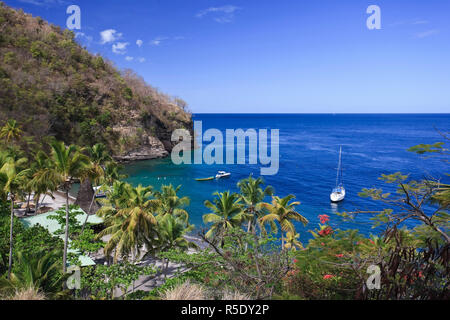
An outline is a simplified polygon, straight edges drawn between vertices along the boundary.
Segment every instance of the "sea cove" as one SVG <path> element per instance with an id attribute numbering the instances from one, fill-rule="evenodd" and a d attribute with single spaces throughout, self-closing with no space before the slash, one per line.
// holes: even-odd
<path id="1" fill-rule="evenodd" d="M 294 194 L 301 203 L 299 209 L 310 221 L 308 228 L 299 227 L 302 240 L 307 240 L 311 235 L 305 231 L 318 223 L 317 215 L 325 213 L 333 217 L 333 225 L 346 228 L 357 228 L 367 235 L 374 232 L 370 224 L 371 215 L 359 215 L 354 222 L 344 223 L 336 216 L 336 212 L 349 211 L 358 209 L 365 210 L 373 208 L 373 202 L 359 197 L 358 193 L 364 188 L 376 186 L 387 187 L 378 179 L 383 173 L 406 172 L 417 178 L 443 170 L 446 164 L 438 159 L 431 159 L 433 166 L 427 167 L 420 156 L 406 151 L 409 147 L 422 143 L 432 143 L 439 140 L 440 136 L 434 127 L 444 131 L 450 129 L 450 114 L 425 115 L 421 114 L 342 114 L 338 115 L 326 114 L 267 114 L 195 114 L 194 119 L 203 121 L 203 129 L 216 128 L 222 131 L 224 135 L 227 128 L 239 128 L 248 129 L 250 123 L 253 128 L 279 128 L 280 169 L 277 175 L 264 177 L 266 182 L 284 195 Z M 252 174 L 256 177 L 260 176 L 260 165 L 206 165 L 174 165 L 170 158 L 127 164 L 125 172 L 130 176 L 126 180 L 134 185 L 147 184 L 158 187 L 164 184 L 182 185 L 180 193 L 191 198 L 191 203 L 187 209 L 191 216 L 191 222 L 199 229 L 203 228 L 202 216 L 208 209 L 202 204 L 205 200 L 213 198 L 212 194 L 216 191 L 238 191 L 236 183 Z M 343 177 L 347 190 L 347 197 L 341 204 L 330 204 L 329 194 L 334 186 L 340 144 L 343 149 Z M 232 173 L 230 179 L 215 180 L 207 182 L 197 182 L 195 178 L 211 176 L 222 169 Z"/>

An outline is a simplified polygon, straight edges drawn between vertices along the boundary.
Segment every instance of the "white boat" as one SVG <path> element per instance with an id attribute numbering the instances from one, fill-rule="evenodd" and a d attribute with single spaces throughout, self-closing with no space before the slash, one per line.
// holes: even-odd
<path id="1" fill-rule="evenodd" d="M 224 171 L 219 171 L 216 176 L 215 178 L 218 179 L 227 177 L 231 176 L 231 173 L 228 173 Z"/>
<path id="2" fill-rule="evenodd" d="M 339 162 L 337 170 L 336 187 L 333 189 L 331 194 L 330 195 L 330 200 L 333 202 L 339 202 L 345 199 L 346 191 L 343 184 L 343 181 L 342 176 L 343 178 L 342 169 L 342 147 L 340 147 L 339 160 Z"/>
<path id="3" fill-rule="evenodd" d="M 95 198 L 104 198 L 106 197 L 106 193 L 104 191 L 100 190 L 101 186 L 96 186 L 98 187 L 93 187 L 95 194 Z"/>

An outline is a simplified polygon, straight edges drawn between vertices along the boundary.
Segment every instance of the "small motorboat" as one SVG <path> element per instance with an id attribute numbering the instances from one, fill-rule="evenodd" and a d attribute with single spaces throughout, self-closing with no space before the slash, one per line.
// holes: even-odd
<path id="1" fill-rule="evenodd" d="M 229 177 L 231 176 L 231 173 L 228 173 L 224 171 L 219 171 L 216 176 L 215 178 L 218 179 Z"/>
<path id="2" fill-rule="evenodd" d="M 339 157 L 339 161 L 337 171 L 336 186 L 332 191 L 330 195 L 330 200 L 335 203 L 339 202 L 345 199 L 346 191 L 343 184 L 342 161 L 342 146 L 340 149 Z"/>

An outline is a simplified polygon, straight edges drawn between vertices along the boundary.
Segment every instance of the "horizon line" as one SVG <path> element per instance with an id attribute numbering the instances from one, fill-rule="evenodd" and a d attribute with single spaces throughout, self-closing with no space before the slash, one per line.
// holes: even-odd
<path id="1" fill-rule="evenodd" d="M 282 114 L 289 115 L 450 115 L 450 112 L 416 112 L 408 113 L 404 112 L 382 113 L 360 113 L 362 112 L 335 113 L 331 112 L 327 113 L 302 112 L 283 112 L 275 113 L 267 112 L 269 113 L 253 112 L 193 112 L 192 110 L 191 114 L 231 114 L 254 115 L 277 115 L 275 114 L 284 115 Z"/>

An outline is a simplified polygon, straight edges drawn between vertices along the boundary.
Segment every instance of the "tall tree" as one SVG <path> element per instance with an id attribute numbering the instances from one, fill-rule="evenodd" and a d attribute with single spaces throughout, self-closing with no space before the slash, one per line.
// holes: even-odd
<path id="1" fill-rule="evenodd" d="M 206 233 L 206 237 L 210 239 L 214 237 L 219 237 L 222 248 L 224 244 L 224 238 L 226 231 L 239 226 L 242 224 L 244 217 L 244 213 L 239 195 L 235 193 L 230 194 L 230 191 L 215 194 L 216 198 L 211 203 L 209 200 L 205 201 L 204 205 L 211 210 L 211 213 L 203 215 L 203 220 L 205 224 L 212 223 L 210 230 Z"/>
<path id="2" fill-rule="evenodd" d="M 283 231 L 288 232 L 295 235 L 296 233 L 295 227 L 292 221 L 296 221 L 301 222 L 305 225 L 309 222 L 307 219 L 295 210 L 295 206 L 300 205 L 300 202 L 289 202 L 296 197 L 292 195 L 289 195 L 284 198 L 282 198 L 275 196 L 272 197 L 272 203 L 262 203 L 261 206 L 268 210 L 268 214 L 260 218 L 261 224 L 277 221 L 280 225 L 282 230 L 281 235 L 282 247 L 284 251 L 285 246 L 284 244 L 285 240 Z"/>
<path id="3" fill-rule="evenodd" d="M 97 187 L 105 181 L 105 163 L 112 161 L 112 157 L 109 154 L 105 145 L 100 142 L 92 147 L 87 148 L 90 157 L 91 163 L 91 168 L 89 173 L 89 177 L 93 184 Z M 83 232 L 87 223 L 93 205 L 100 188 L 94 190 L 85 221 L 84 221 L 81 232 Z M 92 184 L 88 184 L 88 188 L 91 189 Z"/>
<path id="4" fill-rule="evenodd" d="M 53 163 L 47 154 L 40 150 L 35 156 L 34 160 L 32 164 L 32 178 L 29 183 L 30 187 L 35 193 L 35 211 L 37 215 L 40 205 L 40 201 L 41 195 L 44 195 L 42 202 L 43 202 L 46 195 L 56 191 L 60 182 L 59 179 L 59 174 L 54 170 L 52 170 L 53 166 Z"/>
<path id="5" fill-rule="evenodd" d="M 8 275 L 8 279 L 10 278 L 12 266 L 13 244 L 14 211 L 14 204 L 17 196 L 20 191 L 25 185 L 30 173 L 30 169 L 25 169 L 28 159 L 24 158 L 17 160 L 10 158 L 5 161 L 0 170 L 1 177 L 0 180 L 3 181 L 3 191 L 8 195 L 9 193 L 10 205 L 10 243 L 9 258 Z"/>
<path id="6" fill-rule="evenodd" d="M 82 150 L 78 147 L 73 145 L 66 147 L 63 142 L 54 142 L 50 145 L 52 149 L 51 154 L 51 158 L 53 162 L 53 167 L 49 170 L 54 171 L 48 175 L 56 176 L 58 177 L 60 189 L 64 192 L 66 199 L 66 219 L 64 243 L 63 262 L 63 272 L 66 272 L 67 268 L 67 254 L 68 244 L 69 222 L 69 193 L 74 182 L 80 179 L 84 179 L 89 173 L 90 162 L 88 157 L 82 153 Z"/>
<path id="7" fill-rule="evenodd" d="M 154 215 L 158 210 L 160 202 L 154 199 L 149 199 L 152 194 L 152 187 L 144 187 L 140 185 L 136 188 L 128 184 L 123 184 L 120 188 L 124 194 L 116 198 L 113 205 L 101 210 L 98 214 L 106 216 L 105 221 L 107 227 L 96 236 L 100 238 L 106 235 L 112 236 L 105 246 L 105 255 L 110 256 L 113 251 L 115 251 L 114 258 L 114 264 L 118 261 L 119 257 L 126 257 L 131 254 L 134 261 L 140 254 L 140 249 L 144 244 L 149 242 L 154 233 L 157 222 Z"/>
<path id="8" fill-rule="evenodd" d="M 239 181 L 237 185 L 240 189 L 241 199 L 244 205 L 245 211 L 249 218 L 247 232 L 253 231 L 253 234 L 256 230 L 256 225 L 262 213 L 258 204 L 262 202 L 266 196 L 272 196 L 274 191 L 271 186 L 267 186 L 263 191 L 262 186 L 264 185 L 264 181 L 261 177 L 254 179 L 251 175 L 249 178 Z"/>
<path id="9" fill-rule="evenodd" d="M 175 188 L 171 185 L 163 185 L 160 191 L 155 192 L 154 197 L 160 201 L 160 213 L 163 215 L 170 215 L 181 219 L 187 226 L 189 219 L 189 214 L 184 208 L 189 205 L 190 201 L 189 197 L 180 197 L 176 194 L 180 191 L 181 185 Z"/>
<path id="10" fill-rule="evenodd" d="M 166 252 L 175 249 L 183 252 L 191 248 L 197 248 L 196 244 L 187 240 L 184 236 L 188 232 L 192 231 L 193 227 L 192 225 L 186 225 L 186 221 L 167 214 L 165 215 L 159 215 L 156 217 L 157 221 L 156 238 L 148 247 L 149 250 L 145 256 L 154 254 L 158 252 Z M 166 277 L 169 261 L 169 259 L 165 259 L 163 262 L 164 267 L 163 271 L 164 277 Z"/>

